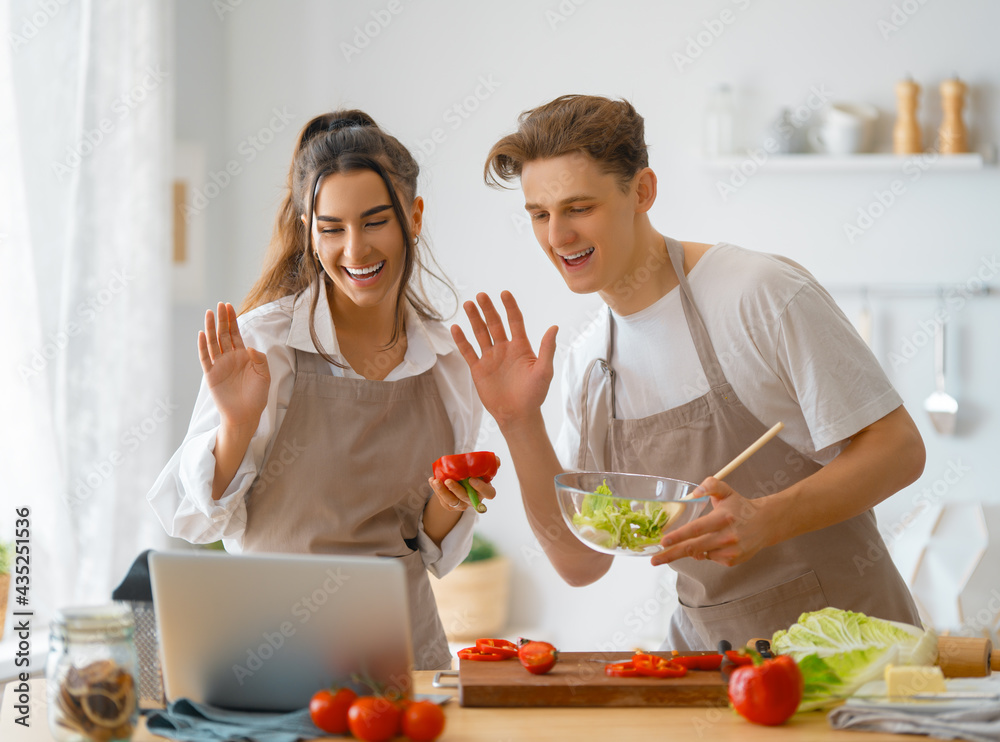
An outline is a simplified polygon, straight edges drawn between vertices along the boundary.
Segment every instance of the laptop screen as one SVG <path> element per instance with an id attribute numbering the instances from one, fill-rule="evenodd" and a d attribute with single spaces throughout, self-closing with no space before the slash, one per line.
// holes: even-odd
<path id="1" fill-rule="evenodd" d="M 406 692 L 410 691 L 412 656 L 404 567 L 397 559 L 379 557 L 266 554 L 237 555 L 195 551 L 151 553 L 149 560 L 167 701 L 184 698 L 225 708 L 282 712 L 305 707 L 316 690 L 335 685 L 349 686 L 360 692 L 371 692 L 369 682 Z"/>

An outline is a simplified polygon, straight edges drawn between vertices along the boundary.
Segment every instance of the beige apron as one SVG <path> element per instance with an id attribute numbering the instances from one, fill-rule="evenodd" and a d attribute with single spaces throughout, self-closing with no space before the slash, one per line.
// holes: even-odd
<path id="1" fill-rule="evenodd" d="M 678 572 L 677 589 L 680 606 L 674 613 L 663 649 L 713 649 L 722 638 L 740 646 L 750 638 L 767 637 L 795 622 L 801 613 L 829 606 L 861 612 L 873 616 L 921 625 L 914 603 L 877 530 L 873 511 L 869 510 L 849 520 L 799 536 L 763 550 L 745 563 L 730 568 L 708 560 L 682 559 L 670 564 Z M 683 268 L 683 246 L 666 237 L 667 250 L 678 278 L 686 321 L 710 388 L 707 394 L 678 407 L 640 419 L 615 418 L 613 354 L 615 324 L 611 315 L 607 359 L 595 359 L 608 378 L 609 433 L 604 452 L 612 470 L 665 476 L 697 483 L 721 468 L 768 429 L 740 402 L 724 375 L 702 319 L 694 303 Z M 727 478 L 727 483 L 744 497 L 755 498 L 779 491 L 819 470 L 821 466 L 776 437 Z M 588 449 L 588 425 L 584 419 L 577 467 L 584 468 Z M 583 410 L 587 409 L 588 370 L 584 380 Z"/>
<path id="2" fill-rule="evenodd" d="M 421 554 L 417 549 L 418 524 L 432 492 L 427 482 L 432 462 L 454 450 L 453 430 L 430 369 L 415 377 L 390 382 L 336 377 L 318 354 L 296 350 L 296 371 L 292 397 L 274 443 L 246 499 L 247 521 L 243 544 L 246 551 L 372 555 L 402 559 L 406 569 L 415 669 L 449 669 L 450 653 Z"/>

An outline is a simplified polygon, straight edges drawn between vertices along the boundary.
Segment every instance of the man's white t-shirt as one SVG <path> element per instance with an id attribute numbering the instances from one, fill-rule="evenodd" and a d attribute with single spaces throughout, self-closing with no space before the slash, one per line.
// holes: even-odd
<path id="1" fill-rule="evenodd" d="M 744 405 L 768 428 L 780 420 L 785 426 L 779 437 L 798 451 L 821 464 L 829 463 L 856 433 L 903 404 L 873 354 L 829 294 L 802 267 L 779 257 L 720 243 L 708 249 L 687 276 L 693 298 L 702 317 L 725 376 Z M 644 310 L 625 316 L 614 315 L 615 343 L 611 363 L 616 373 L 616 416 L 620 419 L 644 418 L 679 406 L 706 394 L 709 387 L 686 322 L 678 286 Z M 608 423 L 607 376 L 596 366 L 587 381 L 582 378 L 592 359 L 606 357 L 610 313 L 606 310 L 599 314 L 593 327 L 579 338 L 565 360 L 562 380 L 565 417 L 554 448 L 565 468 L 578 469 L 583 384 L 588 384 L 589 454 L 582 468 L 605 470 L 604 447 Z"/>

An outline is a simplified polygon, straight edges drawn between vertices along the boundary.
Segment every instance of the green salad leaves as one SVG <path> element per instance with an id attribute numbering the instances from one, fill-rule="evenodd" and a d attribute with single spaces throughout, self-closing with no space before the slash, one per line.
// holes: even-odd
<path id="1" fill-rule="evenodd" d="M 595 491 L 584 498 L 579 512 L 573 515 L 572 521 L 582 536 L 597 546 L 608 549 L 625 549 L 640 552 L 660 542 L 663 527 L 671 520 L 672 515 L 684 507 L 684 503 L 641 501 L 630 501 L 615 498 L 605 479 Z"/>
<path id="2" fill-rule="evenodd" d="M 937 637 L 934 632 L 906 624 L 870 617 L 864 614 L 829 607 L 822 610 L 802 614 L 797 623 L 774 634 L 771 644 L 773 651 L 792 656 L 798 663 L 805 682 L 805 690 L 799 710 L 803 711 L 831 705 L 854 693 L 864 683 L 882 678 L 886 665 L 932 665 L 937 657 Z"/>

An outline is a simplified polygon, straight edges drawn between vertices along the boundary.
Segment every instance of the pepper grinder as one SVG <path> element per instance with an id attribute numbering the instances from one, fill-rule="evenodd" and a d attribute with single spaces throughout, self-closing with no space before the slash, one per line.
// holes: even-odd
<path id="1" fill-rule="evenodd" d="M 910 76 L 896 84 L 897 108 L 897 118 L 893 132 L 893 150 L 895 154 L 903 155 L 908 154 L 915 154 L 921 152 L 921 130 L 917 119 L 916 112 L 920 86 Z"/>
<path id="2" fill-rule="evenodd" d="M 965 125 L 962 119 L 962 110 L 967 87 L 957 76 L 941 83 L 940 90 L 944 117 L 938 133 L 938 149 L 941 154 L 956 154 L 968 152 L 967 135 Z"/>

